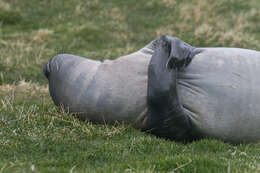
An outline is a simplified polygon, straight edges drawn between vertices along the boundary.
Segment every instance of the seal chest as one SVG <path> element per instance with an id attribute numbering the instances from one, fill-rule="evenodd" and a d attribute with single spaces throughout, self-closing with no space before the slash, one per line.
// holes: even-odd
<path id="1" fill-rule="evenodd" d="M 205 136 L 217 138 L 227 141 L 237 142 L 246 141 L 258 141 L 260 137 L 260 81 L 258 74 L 260 74 L 260 53 L 256 51 L 236 48 L 205 48 L 202 53 L 196 55 L 189 66 L 179 73 L 179 96 L 184 107 L 189 114 L 192 121 L 198 131 Z"/>

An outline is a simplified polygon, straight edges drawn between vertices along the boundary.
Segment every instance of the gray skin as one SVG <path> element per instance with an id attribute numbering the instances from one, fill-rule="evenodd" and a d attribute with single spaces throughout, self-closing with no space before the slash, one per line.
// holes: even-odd
<path id="1" fill-rule="evenodd" d="M 55 105 L 64 107 L 82 119 L 100 123 L 128 122 L 135 127 L 160 137 L 184 141 L 207 137 L 219 139 L 232 143 L 251 142 L 256 142 L 260 140 L 260 86 L 260 79 L 257 74 L 260 74 L 260 51 L 235 48 L 195 48 L 177 38 L 168 36 L 161 36 L 140 50 L 129 55 L 118 58 L 112 61 L 106 61 L 102 62 L 67 54 L 61 54 L 54 57 L 44 66 L 43 71 L 49 82 L 49 90 Z"/>

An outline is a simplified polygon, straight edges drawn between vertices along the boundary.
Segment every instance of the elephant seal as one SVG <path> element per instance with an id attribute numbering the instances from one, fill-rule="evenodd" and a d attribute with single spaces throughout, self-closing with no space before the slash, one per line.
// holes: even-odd
<path id="1" fill-rule="evenodd" d="M 56 105 L 65 107 L 71 112 L 77 114 L 80 118 L 100 123 L 106 122 L 111 123 L 123 121 L 131 124 L 135 127 L 157 136 L 179 141 L 190 140 L 208 137 L 214 138 L 233 143 L 250 142 L 256 142 L 260 140 L 260 86 L 260 78 L 256 75 L 260 73 L 260 51 L 237 48 L 195 48 L 175 37 L 161 36 L 140 50 L 129 55 L 102 62 L 67 54 L 61 54 L 54 57 L 43 67 L 43 71 L 49 82 L 49 89 L 51 97 Z"/>

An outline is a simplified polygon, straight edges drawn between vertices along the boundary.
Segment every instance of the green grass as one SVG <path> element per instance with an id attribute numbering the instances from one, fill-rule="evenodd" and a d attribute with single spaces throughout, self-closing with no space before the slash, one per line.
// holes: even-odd
<path id="1" fill-rule="evenodd" d="M 160 0 L 124 0 L 93 0 L 85 1 L 81 0 L 55 1 L 47 0 L 43 1 L 35 0 L 0 0 L 0 161 L 0 172 L 161 172 L 260 172 L 260 144 L 243 144 L 235 146 L 214 140 L 206 139 L 186 144 L 163 140 L 140 132 L 125 124 L 120 124 L 116 126 L 104 125 L 96 125 L 79 121 L 61 110 L 56 109 L 48 93 L 47 82 L 43 76 L 41 68 L 47 60 L 58 53 L 70 53 L 99 60 L 115 58 L 137 50 L 161 34 L 176 36 L 193 45 L 199 47 L 210 46 L 239 47 L 260 50 L 260 1 L 256 0 L 245 1 L 241 0 Z"/>

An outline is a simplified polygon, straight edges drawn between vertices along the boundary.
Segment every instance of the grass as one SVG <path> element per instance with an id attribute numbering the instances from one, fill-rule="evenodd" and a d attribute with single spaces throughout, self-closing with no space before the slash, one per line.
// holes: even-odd
<path id="1" fill-rule="evenodd" d="M 125 124 L 119 124 L 115 126 L 105 125 L 96 125 L 79 121 L 61 110 L 57 110 L 48 94 L 47 83 L 42 74 L 41 67 L 50 58 L 58 53 L 70 53 L 95 59 L 113 59 L 137 50 L 156 37 L 162 34 L 176 36 L 193 45 L 199 47 L 210 46 L 239 47 L 260 50 L 260 2 L 256 0 L 245 1 L 241 0 L 163 0 L 159 1 L 131 0 L 126 1 L 116 0 L 98 0 L 86 1 L 80 0 L 56 1 L 20 0 L 0 0 L 0 161 L 0 172 L 260 172 L 260 144 L 243 144 L 235 146 L 211 139 L 206 139 L 186 144 L 163 140 L 140 132 Z"/>

